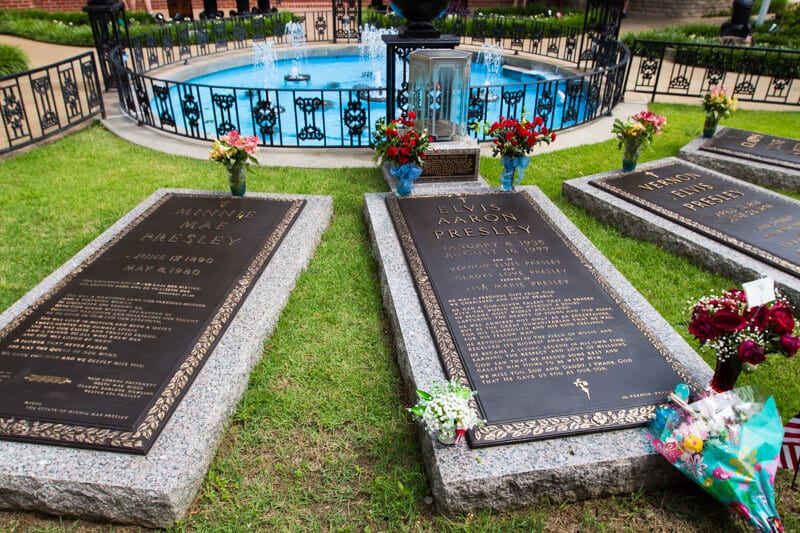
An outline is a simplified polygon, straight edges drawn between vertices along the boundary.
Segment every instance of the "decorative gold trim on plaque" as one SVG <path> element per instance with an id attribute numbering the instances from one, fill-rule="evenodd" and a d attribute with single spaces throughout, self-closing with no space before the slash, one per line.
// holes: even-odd
<path id="1" fill-rule="evenodd" d="M 143 421 L 132 431 L 115 430 L 76 424 L 44 422 L 18 418 L 0 418 L 0 436 L 16 440 L 34 440 L 102 448 L 107 450 L 142 453 L 152 444 L 151 440 L 156 436 L 179 400 L 202 366 L 219 336 L 223 333 L 234 313 L 258 277 L 261 271 L 294 222 L 307 201 L 301 199 L 287 200 L 267 198 L 271 202 L 289 203 L 287 212 L 247 266 L 244 274 L 238 279 L 215 314 L 210 320 L 197 341 L 158 395 Z M 169 199 L 175 196 L 205 198 L 214 197 L 201 194 L 182 194 L 168 193 L 163 196 L 63 278 L 0 331 L 0 338 L 5 337 L 49 299 L 110 248 L 116 244 Z"/>
<path id="2" fill-rule="evenodd" d="M 645 425 L 655 410 L 655 404 L 615 410 L 607 410 L 557 417 L 540 418 L 510 423 L 487 423 L 483 428 L 469 432 L 471 442 L 478 446 L 483 446 L 557 436 L 566 433 L 581 433 Z M 463 361 L 457 349 L 423 262 L 401 210 L 398 197 L 387 197 L 386 202 L 420 298 L 434 339 L 447 375 L 465 386 L 471 386 Z M 510 194 L 521 194 L 536 213 L 575 256 L 626 316 L 656 349 L 663 358 L 689 386 L 696 390 L 703 388 L 688 371 L 675 359 L 667 348 L 637 315 L 616 290 L 597 270 L 526 190 Z M 491 192 L 481 191 L 446 195 L 416 195 L 412 198 L 428 197 L 455 198 L 491 194 Z M 473 397 L 472 406 L 481 409 Z"/>
<path id="3" fill-rule="evenodd" d="M 733 236 L 686 217 L 664 207 L 622 189 L 608 182 L 621 176 L 615 175 L 594 179 L 590 183 L 614 195 L 653 212 L 659 215 L 737 249 L 756 259 L 763 259 L 784 270 L 795 275 L 800 275 L 800 266 L 777 256 L 767 250 L 740 240 Z M 668 162 L 657 166 L 648 167 L 648 171 L 673 166 L 681 165 L 681 163 Z M 754 187 L 753 185 L 737 180 L 736 185 L 745 189 Z"/>

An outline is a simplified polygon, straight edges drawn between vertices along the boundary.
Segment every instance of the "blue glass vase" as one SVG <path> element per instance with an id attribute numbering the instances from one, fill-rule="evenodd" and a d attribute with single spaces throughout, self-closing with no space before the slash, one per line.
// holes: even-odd
<path id="1" fill-rule="evenodd" d="M 414 185 L 414 181 L 420 177 L 422 173 L 422 167 L 413 163 L 407 163 L 400 165 L 393 165 L 390 169 L 390 175 L 394 177 L 397 181 L 396 188 L 396 194 L 399 196 L 406 196 L 412 193 Z"/>
<path id="2" fill-rule="evenodd" d="M 517 156 L 503 155 L 501 161 L 503 169 L 501 176 L 501 189 L 504 191 L 513 191 L 516 185 L 520 184 L 524 176 L 525 171 L 530 163 L 530 156 Z"/>
<path id="3" fill-rule="evenodd" d="M 637 166 L 641 148 L 641 143 L 630 139 L 624 141 L 623 149 L 622 170 L 626 172 L 633 171 Z"/>
<path id="4" fill-rule="evenodd" d="M 229 184 L 231 193 L 235 196 L 244 196 L 246 189 L 246 165 L 235 165 L 228 168 L 229 176 Z"/>

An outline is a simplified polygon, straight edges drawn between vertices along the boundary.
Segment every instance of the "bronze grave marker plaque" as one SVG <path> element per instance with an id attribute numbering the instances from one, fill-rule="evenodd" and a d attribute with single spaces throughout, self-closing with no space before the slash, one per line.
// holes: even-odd
<path id="1" fill-rule="evenodd" d="M 168 194 L 134 221 L 0 331 L 0 438 L 141 454 L 148 451 L 302 209 L 305 201 L 211 195 Z"/>
<path id="2" fill-rule="evenodd" d="M 414 279 L 427 319 L 448 377 L 477 390 L 476 404 L 488 425 L 469 434 L 471 446 L 482 446 L 644 425 L 657 404 L 680 382 L 696 383 L 676 362 L 664 346 L 571 241 L 527 193 L 490 193 L 387 198 L 388 207 Z"/>
<path id="3" fill-rule="evenodd" d="M 736 179 L 725 177 L 688 163 L 671 162 L 661 165 L 651 166 L 646 169 L 612 175 L 590 181 L 593 185 L 657 214 L 775 266 L 795 276 L 800 275 L 800 202 Z"/>
<path id="4" fill-rule="evenodd" d="M 731 128 L 725 128 L 700 146 L 701 150 L 708 151 L 770 164 L 782 166 L 795 170 L 800 170 L 800 140 L 774 136 L 743 130 Z"/>

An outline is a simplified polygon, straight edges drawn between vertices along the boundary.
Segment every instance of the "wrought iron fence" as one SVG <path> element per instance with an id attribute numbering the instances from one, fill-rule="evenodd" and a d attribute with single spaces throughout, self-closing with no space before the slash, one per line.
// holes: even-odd
<path id="1" fill-rule="evenodd" d="M 118 47 L 111 54 L 111 62 L 116 66 L 122 110 L 142 123 L 171 133 L 197 139 L 211 140 L 233 129 L 259 137 L 262 145 L 309 147 L 361 147 L 370 145 L 375 121 L 386 114 L 385 105 L 369 95 L 381 89 L 284 89 L 219 87 L 162 79 L 148 74 L 154 69 L 222 52 L 247 49 L 255 43 L 288 44 L 287 23 L 303 24 L 307 42 L 357 42 L 359 33 L 341 32 L 341 21 L 333 25 L 331 12 L 310 12 L 299 18 L 288 12 L 166 25 L 151 33 L 132 37 L 127 52 Z M 436 22 L 446 31 L 457 34 L 464 45 L 477 45 L 488 41 L 512 52 L 572 62 L 571 74 L 560 80 L 523 81 L 506 85 L 472 87 L 470 98 L 468 123 L 490 123 L 502 117 L 520 117 L 524 111 L 542 116 L 553 130 L 576 126 L 608 113 L 622 98 L 629 50 L 616 40 L 582 34 L 575 29 L 555 29 L 540 21 L 487 17 L 473 18 L 449 17 Z M 362 23 L 371 23 L 370 15 L 364 14 Z M 472 132 L 482 140 L 484 135 Z"/>
<path id="2" fill-rule="evenodd" d="M 776 104 L 800 105 L 800 51 L 794 50 L 722 45 L 636 40 L 633 44 L 628 76 L 630 90 L 650 94 L 653 101 L 657 95 L 686 96 L 700 96 L 716 84 L 728 87 L 728 92 L 742 101 Z"/>
<path id="3" fill-rule="evenodd" d="M 105 116 L 94 52 L 88 52 L 54 64 L 17 74 L 0 78 L 0 93 L 2 97 L 2 119 L 4 128 L 0 134 L 0 153 L 7 153 L 52 136 L 90 119 L 99 114 Z"/>
<path id="4" fill-rule="evenodd" d="M 240 16 L 226 19 L 206 19 L 163 25 L 149 32 L 130 37 L 129 48 L 136 61 L 133 66 L 140 74 L 168 65 L 214 54 L 248 48 L 254 43 L 269 40 L 279 45 L 288 43 L 287 24 L 291 22 L 301 24 L 308 43 L 332 42 L 359 43 L 361 29 L 354 20 L 329 11 L 297 13 L 283 12 Z M 589 71 L 615 64 L 619 55 L 618 42 L 591 29 L 584 32 L 581 28 L 536 19 L 495 16 L 472 16 L 451 15 L 433 21 L 443 33 L 457 35 L 463 45 L 495 44 L 514 54 L 523 53 L 567 62 Z M 361 16 L 362 25 L 370 24 L 376 27 L 400 26 L 403 20 L 395 15 L 388 16 L 366 9 Z"/>

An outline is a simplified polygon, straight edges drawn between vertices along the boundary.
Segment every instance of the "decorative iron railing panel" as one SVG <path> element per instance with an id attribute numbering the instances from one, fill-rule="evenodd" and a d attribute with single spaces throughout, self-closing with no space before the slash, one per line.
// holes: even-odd
<path id="1" fill-rule="evenodd" d="M 154 35 L 132 37 L 127 54 L 110 54 L 117 60 L 121 109 L 142 123 L 175 134 L 208 141 L 233 129 L 259 137 L 261 145 L 303 147 L 361 147 L 370 145 L 376 119 L 386 115 L 385 104 L 373 95 L 385 89 L 293 89 L 217 87 L 158 79 L 145 74 L 154 68 L 213 54 L 218 50 L 244 50 L 254 42 L 288 46 L 287 23 L 296 22 L 303 24 L 307 42 L 357 39 L 357 35 L 345 30 L 358 12 L 348 11 L 350 4 L 344 0 L 337 7 L 337 20 L 332 12 L 306 13 L 299 17 L 285 12 L 212 21 L 198 21 L 164 26 Z M 517 55 L 540 56 L 572 62 L 575 74 L 562 80 L 526 81 L 505 85 L 472 87 L 469 107 L 469 124 L 490 123 L 505 117 L 534 113 L 542 115 L 550 129 L 564 129 L 590 121 L 609 112 L 622 98 L 629 51 L 617 41 L 596 36 L 591 40 L 585 39 L 579 29 L 530 19 L 455 16 L 435 21 L 444 32 L 457 35 L 462 44 L 486 43 L 499 46 Z M 397 83 L 396 104 L 402 114 L 405 103 L 405 81 Z M 363 11 L 362 24 L 373 23 L 371 11 Z M 580 49 L 586 41 L 592 43 L 589 53 Z M 483 134 L 472 131 L 472 135 L 484 140 Z M 408 59 L 405 54 L 397 63 L 402 64 Z"/>
<path id="2" fill-rule="evenodd" d="M 777 104 L 800 105 L 800 51 L 794 50 L 671 42 L 636 40 L 634 44 L 628 74 L 628 85 L 632 91 L 651 94 L 652 102 L 659 95 L 699 97 L 715 85 L 725 86 L 731 94 L 741 101 Z"/>
<path id="3" fill-rule="evenodd" d="M 59 133 L 73 126 L 88 120 L 99 114 L 104 116 L 104 111 L 97 64 L 93 52 L 88 52 L 63 61 L 15 75 L 0 78 L 0 102 L 3 127 L 0 131 L 0 154 L 13 151 Z"/>

